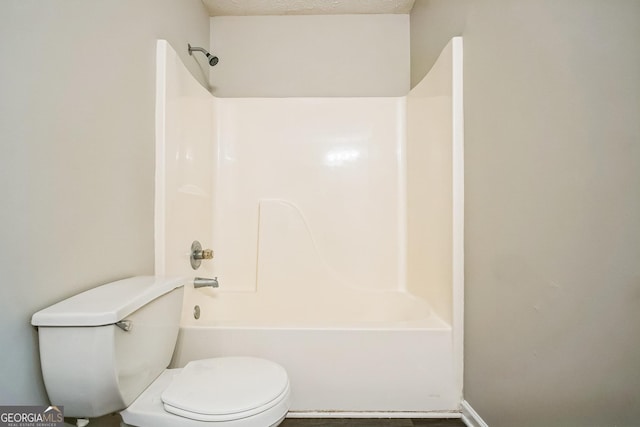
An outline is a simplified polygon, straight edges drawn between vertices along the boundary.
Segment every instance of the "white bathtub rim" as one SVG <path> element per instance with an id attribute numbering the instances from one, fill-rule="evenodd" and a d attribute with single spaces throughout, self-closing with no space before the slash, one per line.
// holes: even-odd
<path id="1" fill-rule="evenodd" d="M 304 331 L 337 331 L 380 332 L 390 331 L 397 332 L 405 331 L 410 332 L 416 331 L 435 332 L 449 332 L 452 330 L 451 326 L 445 325 L 439 327 L 429 326 L 415 326 L 411 327 L 399 325 L 397 326 L 390 325 L 384 326 L 368 326 L 365 324 L 354 324 L 350 325 L 346 324 L 306 325 L 302 324 L 278 325 L 259 325 L 247 323 L 243 325 L 227 325 L 223 324 L 207 325 L 181 325 L 179 329 L 184 330 L 212 329 L 217 330 L 266 330 L 281 331 L 285 330 Z"/>

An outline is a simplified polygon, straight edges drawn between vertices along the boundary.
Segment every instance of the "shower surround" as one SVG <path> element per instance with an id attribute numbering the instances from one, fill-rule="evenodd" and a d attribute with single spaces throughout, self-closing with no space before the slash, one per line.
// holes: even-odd
<path id="1" fill-rule="evenodd" d="M 165 40 L 157 43 L 156 275 L 219 277 L 220 289 L 186 289 L 180 336 L 172 364 L 179 367 L 194 359 L 230 355 L 247 355 L 268 358 L 286 367 L 292 383 L 292 416 L 457 416 L 462 398 L 462 145 L 461 38 L 451 41 L 430 73 L 407 97 L 385 98 L 215 98 L 197 83 Z M 189 264 L 189 248 L 194 239 L 215 250 L 215 257 L 194 273 Z M 194 306 L 200 307 L 200 318 L 194 319 Z"/>

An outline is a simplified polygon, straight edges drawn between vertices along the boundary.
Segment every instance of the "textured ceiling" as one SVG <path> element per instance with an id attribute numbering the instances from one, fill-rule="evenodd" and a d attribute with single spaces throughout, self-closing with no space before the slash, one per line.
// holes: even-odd
<path id="1" fill-rule="evenodd" d="M 323 15 L 346 14 L 406 14 L 410 12 L 415 0 L 202 0 L 209 12 L 210 16 L 237 16 L 260 15 Z"/>

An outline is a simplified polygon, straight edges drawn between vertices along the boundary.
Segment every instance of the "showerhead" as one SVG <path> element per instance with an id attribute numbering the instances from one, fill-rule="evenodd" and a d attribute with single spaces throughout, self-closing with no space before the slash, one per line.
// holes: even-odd
<path id="1" fill-rule="evenodd" d="M 206 53 L 209 63 L 210 66 L 215 66 L 219 61 L 218 57 L 216 56 L 214 56 L 208 53 Z"/>
<path id="2" fill-rule="evenodd" d="M 192 47 L 189 43 L 188 45 L 188 49 L 189 55 L 192 55 L 194 51 L 198 51 L 204 53 L 207 58 L 208 62 L 210 66 L 215 66 L 219 61 L 218 57 L 216 56 L 211 55 L 208 51 L 203 48 L 199 47 Z"/>

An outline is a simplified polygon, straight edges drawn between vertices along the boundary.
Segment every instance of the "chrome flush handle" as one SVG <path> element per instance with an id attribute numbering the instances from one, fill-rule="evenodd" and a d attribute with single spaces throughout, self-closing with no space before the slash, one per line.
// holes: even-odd
<path id="1" fill-rule="evenodd" d="M 133 324 L 131 320 L 123 320 L 116 322 L 115 325 L 116 326 L 123 330 L 123 331 L 128 332 L 133 328 Z"/>

